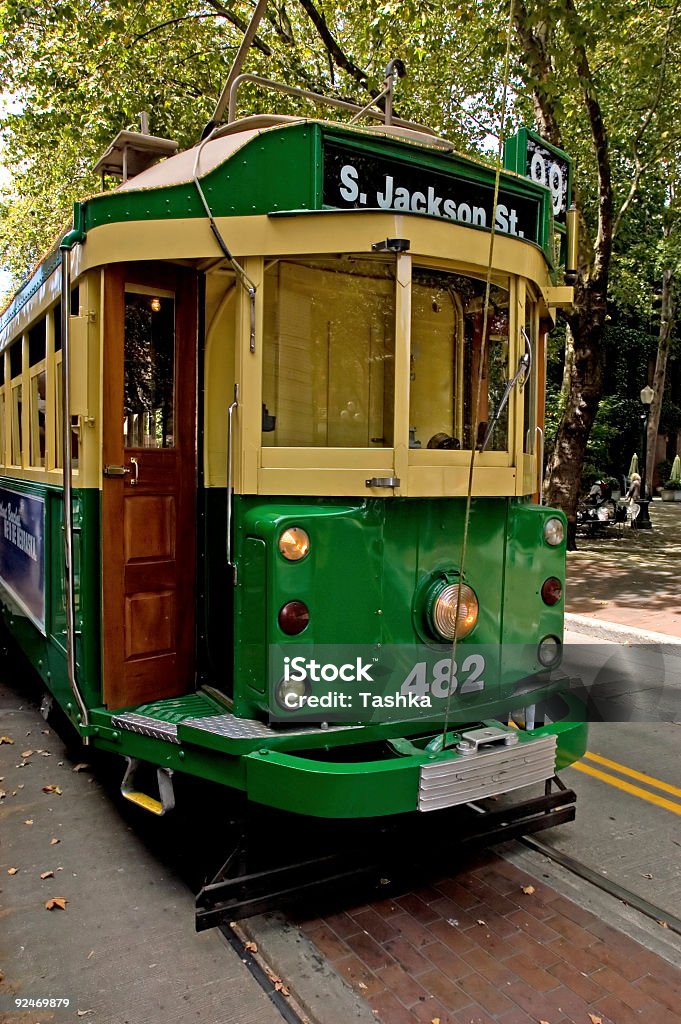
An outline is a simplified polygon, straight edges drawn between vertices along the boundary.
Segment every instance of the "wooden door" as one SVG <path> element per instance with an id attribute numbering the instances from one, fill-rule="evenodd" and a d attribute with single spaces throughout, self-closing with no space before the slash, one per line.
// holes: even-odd
<path id="1" fill-rule="evenodd" d="M 102 578 L 104 701 L 109 708 L 120 708 L 181 694 L 194 687 L 196 482 L 196 371 L 197 301 L 196 274 L 171 265 L 123 265 L 105 270 L 104 302 L 103 401 Z"/>

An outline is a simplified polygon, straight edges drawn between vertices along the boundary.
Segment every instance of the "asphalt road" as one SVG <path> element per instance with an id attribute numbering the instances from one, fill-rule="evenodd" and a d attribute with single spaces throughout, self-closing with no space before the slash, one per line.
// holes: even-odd
<path id="1" fill-rule="evenodd" d="M 577 821 L 540 834 L 541 840 L 565 852 L 677 917 L 681 917 L 681 655 L 661 652 L 659 648 L 632 647 L 591 640 L 583 634 L 566 633 L 570 665 L 581 665 L 585 679 L 601 680 L 609 698 L 601 700 L 599 707 L 621 720 L 592 722 L 587 756 L 575 766 L 562 773 L 563 780 L 578 793 Z"/>

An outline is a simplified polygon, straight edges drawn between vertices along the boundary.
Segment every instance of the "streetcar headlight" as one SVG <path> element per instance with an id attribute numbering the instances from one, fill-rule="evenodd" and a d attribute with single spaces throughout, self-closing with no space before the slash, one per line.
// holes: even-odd
<path id="1" fill-rule="evenodd" d="M 294 680 L 282 678 L 275 688 L 275 699 L 277 704 L 283 709 L 288 711 L 299 710 L 302 706 L 303 699 L 310 694 L 311 688 L 309 681 L 307 677 L 301 680 Z"/>
<path id="2" fill-rule="evenodd" d="M 291 561 L 296 561 L 300 560 L 306 556 L 310 548 L 310 544 L 309 537 L 305 530 L 296 526 L 287 528 L 280 536 L 278 543 L 279 550 L 283 557 Z"/>
<path id="3" fill-rule="evenodd" d="M 477 598 L 472 588 L 465 584 L 453 583 L 436 592 L 429 609 L 432 628 L 443 639 L 452 640 L 456 637 L 460 639 L 468 635 L 474 627 L 478 618 L 479 607 Z"/>
<path id="4" fill-rule="evenodd" d="M 547 543 L 552 546 L 557 546 L 562 543 L 564 536 L 564 528 L 562 520 L 556 517 L 551 517 L 545 521 L 543 529 L 544 538 Z"/>
<path id="5" fill-rule="evenodd" d="M 537 653 L 538 659 L 545 668 L 553 668 L 560 662 L 562 654 L 562 644 L 559 638 L 554 636 L 546 636 L 539 642 Z"/>

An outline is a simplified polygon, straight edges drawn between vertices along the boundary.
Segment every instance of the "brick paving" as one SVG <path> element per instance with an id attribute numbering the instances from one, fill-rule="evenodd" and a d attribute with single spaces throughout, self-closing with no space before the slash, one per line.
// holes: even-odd
<path id="1" fill-rule="evenodd" d="M 392 898 L 300 923 L 300 927 L 345 980 L 367 1001 L 379 1024 L 540 1024 L 642 1024 L 681 1024 L 681 971 L 512 864 L 486 851 L 469 862 L 458 875 Z"/>
<path id="2" fill-rule="evenodd" d="M 596 620 L 605 620 L 625 626 L 681 637 L 681 502 L 667 503 L 655 500 L 650 507 L 651 530 L 612 529 L 611 536 L 604 538 L 577 537 L 578 551 L 568 553 L 567 569 L 566 611 L 591 616 Z"/>

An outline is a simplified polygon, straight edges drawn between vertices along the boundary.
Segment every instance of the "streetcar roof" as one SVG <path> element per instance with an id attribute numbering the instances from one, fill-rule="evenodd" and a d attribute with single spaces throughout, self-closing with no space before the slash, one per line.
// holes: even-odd
<path id="1" fill-rule="evenodd" d="M 269 115 L 265 114 L 245 117 L 222 128 L 215 138 L 207 142 L 201 143 L 167 158 L 120 184 L 115 191 L 120 192 L 130 192 L 150 188 L 163 188 L 192 181 L 197 153 L 201 150 L 197 176 L 203 177 L 230 159 L 243 147 L 262 132 L 304 124 L 313 124 L 350 131 L 361 136 L 381 136 L 419 147 L 424 147 L 442 153 L 455 153 L 453 144 L 444 138 L 399 127 L 382 125 L 370 126 L 350 125 L 344 122 L 333 122 L 287 115 Z M 488 168 L 490 164 L 469 155 L 456 154 L 463 159 Z"/>

